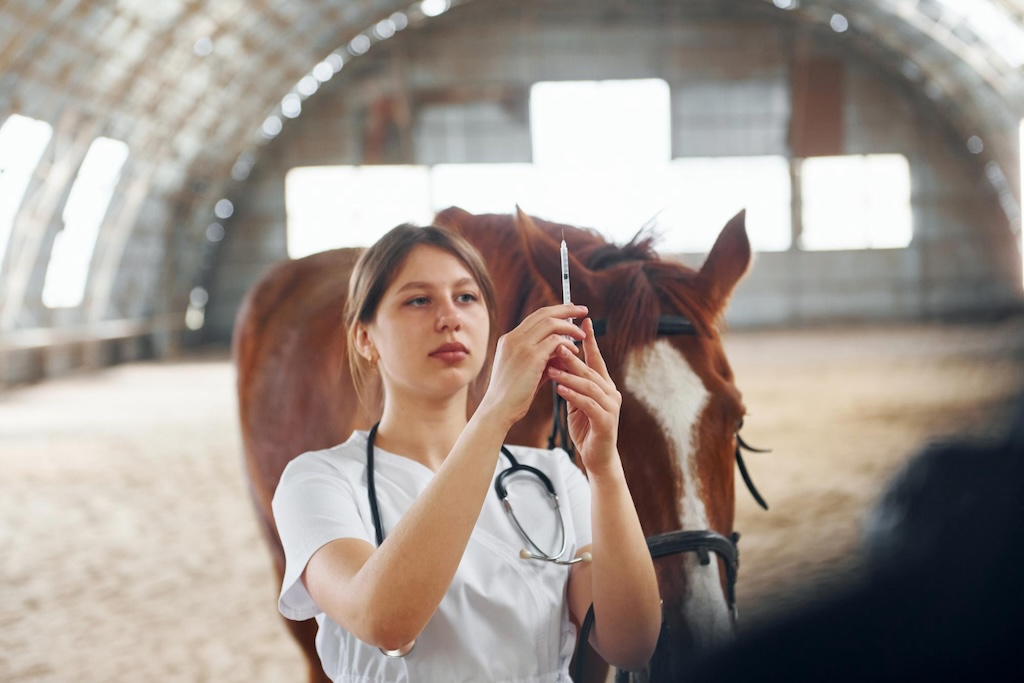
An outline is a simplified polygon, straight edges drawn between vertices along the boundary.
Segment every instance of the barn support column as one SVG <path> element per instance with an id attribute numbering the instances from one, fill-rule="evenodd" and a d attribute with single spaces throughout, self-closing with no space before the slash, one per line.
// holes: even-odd
<path id="1" fill-rule="evenodd" d="M 1024 117 L 1019 121 L 1019 127 L 1018 160 L 1019 164 L 1018 177 L 1019 182 L 1018 199 L 1018 204 L 1021 208 L 1015 227 L 1018 240 L 1018 244 L 1021 254 L 1021 261 L 1022 289 L 1024 289 Z"/>

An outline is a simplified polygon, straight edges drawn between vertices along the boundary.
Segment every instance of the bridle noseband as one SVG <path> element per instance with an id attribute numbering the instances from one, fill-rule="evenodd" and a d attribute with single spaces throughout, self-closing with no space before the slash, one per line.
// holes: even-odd
<path id="1" fill-rule="evenodd" d="M 714 553 L 723 560 L 726 574 L 726 602 L 734 621 L 738 615 L 735 596 L 735 587 L 738 576 L 739 560 L 738 541 L 741 535 L 734 531 L 727 537 L 713 530 L 683 530 L 664 533 L 647 538 L 647 544 L 653 560 L 680 553 L 695 552 L 702 567 L 711 563 L 710 553 Z M 554 448 L 560 442 L 561 447 L 575 460 L 575 449 L 568 432 L 567 404 L 553 388 L 553 419 L 552 430 L 548 440 L 548 449 Z M 735 459 L 742 478 L 749 491 L 759 505 L 767 511 L 768 506 L 756 488 L 746 467 L 742 454 L 743 449 L 753 452 L 763 453 L 771 450 L 752 448 L 739 436 L 742 420 L 735 433 L 736 442 Z M 678 315 L 663 315 L 658 318 L 657 336 L 699 335 L 698 330 L 688 318 Z M 586 643 L 593 625 L 594 611 L 591 606 L 581 626 L 579 642 Z M 578 652 L 576 670 L 573 680 L 583 680 L 584 657 L 582 652 Z M 593 323 L 596 336 L 603 335 L 607 330 L 607 320 L 594 318 Z"/>

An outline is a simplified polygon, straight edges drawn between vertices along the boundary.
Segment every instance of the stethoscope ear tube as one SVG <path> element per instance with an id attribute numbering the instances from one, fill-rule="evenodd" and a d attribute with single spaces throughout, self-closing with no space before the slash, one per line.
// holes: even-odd
<path id="1" fill-rule="evenodd" d="M 382 545 L 384 536 L 377 499 L 375 487 L 374 452 L 374 444 L 379 422 L 373 425 L 368 434 L 366 455 L 367 463 L 367 481 L 368 497 L 372 519 L 374 526 L 377 546 Z"/>
<path id="2" fill-rule="evenodd" d="M 522 549 L 519 554 L 521 559 L 543 561 L 561 565 L 569 565 L 592 560 L 589 552 L 579 557 L 568 560 L 561 559 L 565 554 L 567 547 L 567 536 L 565 530 L 565 523 L 560 510 L 559 500 L 552 482 L 543 472 L 531 466 L 519 464 L 506 448 L 502 446 L 502 451 L 513 465 L 497 476 L 494 483 L 495 491 L 501 500 L 504 511 L 530 549 Z M 554 555 L 549 555 L 539 548 L 519 522 L 508 498 L 505 479 L 519 473 L 526 473 L 534 476 L 543 484 L 559 523 L 561 542 L 560 548 Z"/>

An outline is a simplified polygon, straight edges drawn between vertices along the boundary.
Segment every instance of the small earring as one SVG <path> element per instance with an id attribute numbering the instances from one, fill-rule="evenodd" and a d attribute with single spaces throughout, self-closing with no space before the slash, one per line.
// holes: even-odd
<path id="1" fill-rule="evenodd" d="M 370 366 L 373 371 L 377 371 L 378 357 L 376 354 L 372 354 L 369 360 Z"/>

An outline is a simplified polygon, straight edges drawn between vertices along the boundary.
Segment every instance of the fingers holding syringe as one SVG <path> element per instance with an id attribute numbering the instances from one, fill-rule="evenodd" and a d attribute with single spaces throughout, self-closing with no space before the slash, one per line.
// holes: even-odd
<path id="1" fill-rule="evenodd" d="M 490 387 L 485 398 L 489 406 L 494 405 L 503 413 L 508 412 L 516 421 L 524 415 L 539 385 L 546 379 L 545 369 L 557 355 L 558 348 L 574 349 L 573 340 L 583 340 L 586 333 L 569 321 L 573 317 L 580 317 L 586 314 L 586 307 L 570 305 L 557 305 L 539 309 L 528 316 L 514 329 L 499 339 L 492 369 Z"/>

